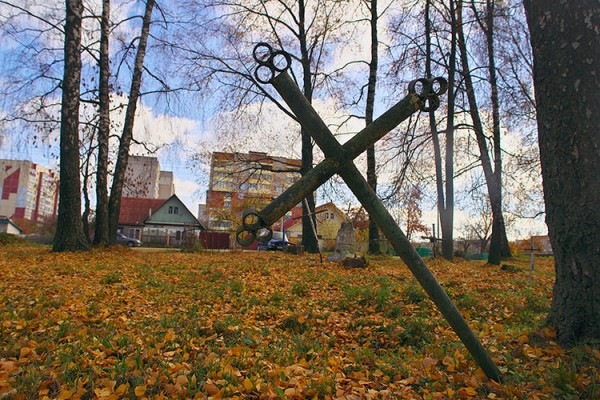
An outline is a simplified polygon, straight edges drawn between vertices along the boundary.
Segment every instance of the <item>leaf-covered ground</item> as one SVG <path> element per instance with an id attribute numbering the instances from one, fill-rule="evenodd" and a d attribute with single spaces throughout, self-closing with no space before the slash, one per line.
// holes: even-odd
<path id="1" fill-rule="evenodd" d="M 47 247 L 9 244 L 0 248 L 0 399 L 57 398 L 61 399 L 174 398 L 234 398 L 451 399 L 600 398 L 598 346 L 583 344 L 567 352 L 553 343 L 553 332 L 542 325 L 550 304 L 553 275 L 552 259 L 537 259 L 533 283 L 528 282 L 528 258 L 510 260 L 508 270 L 485 266 L 483 261 L 429 262 L 430 267 L 503 372 L 503 384 L 487 380 L 463 346 L 398 258 L 371 258 L 369 269 L 347 269 L 331 263 L 320 264 L 318 256 L 297 256 L 271 252 L 189 253 L 117 249 L 74 254 L 51 253 Z"/>

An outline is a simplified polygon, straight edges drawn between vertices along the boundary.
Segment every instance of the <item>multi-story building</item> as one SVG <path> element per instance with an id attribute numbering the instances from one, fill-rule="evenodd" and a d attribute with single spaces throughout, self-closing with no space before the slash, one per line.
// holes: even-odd
<path id="1" fill-rule="evenodd" d="M 167 199 L 174 194 L 173 174 L 169 171 L 161 171 L 159 161 L 156 157 L 136 156 L 130 156 L 128 161 L 123 188 L 123 197 L 136 198 L 163 199 Z"/>
<path id="2" fill-rule="evenodd" d="M 56 217 L 58 202 L 58 189 L 59 185 L 58 174 L 48 169 L 30 161 L 20 160 L 0 160 L 0 214 L 15 219 L 24 219 L 37 222 L 41 222 L 49 218 Z"/>
<path id="3" fill-rule="evenodd" d="M 159 187 L 158 198 L 163 199 L 167 199 L 171 197 L 175 192 L 174 181 L 173 176 L 173 172 L 169 171 L 160 171 L 159 178 Z"/>
<path id="4" fill-rule="evenodd" d="M 203 209 L 209 229 L 230 231 L 235 229 L 239 225 L 242 213 L 249 208 L 259 209 L 273 200 L 300 178 L 301 160 L 271 156 L 263 152 L 235 153 L 213 152 L 211 162 L 209 188 L 206 197 L 206 205 Z"/>

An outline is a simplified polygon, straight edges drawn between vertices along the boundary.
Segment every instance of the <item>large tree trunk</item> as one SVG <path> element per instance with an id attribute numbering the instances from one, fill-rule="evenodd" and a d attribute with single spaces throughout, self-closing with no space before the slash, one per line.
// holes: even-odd
<path id="1" fill-rule="evenodd" d="M 537 106 L 538 131 L 547 223 L 555 258 L 556 279 L 551 311 L 547 322 L 557 329 L 559 341 L 563 344 L 572 344 L 581 339 L 600 339 L 600 213 L 597 208 L 600 203 L 600 115 L 598 111 L 600 104 L 600 36 L 597 31 L 600 24 L 600 8 L 596 0 L 561 1 L 524 0 L 528 23 L 530 29 L 534 60 L 534 78 Z"/>
<path id="2" fill-rule="evenodd" d="M 310 104 L 312 102 L 313 86 L 309 52 L 308 48 L 305 21 L 305 0 L 299 0 L 298 4 L 299 10 L 299 36 L 301 56 L 301 62 L 303 70 L 303 93 Z M 302 220 L 302 244 L 307 252 L 312 253 L 316 253 L 319 251 L 318 240 L 314 233 L 313 226 L 316 227 L 315 206 L 315 200 L 312 194 L 302 204 L 303 215 Z M 313 167 L 313 144 L 310 134 L 301 128 L 301 138 L 302 146 L 301 153 L 302 159 L 301 174 L 304 175 L 310 171 Z"/>
<path id="3" fill-rule="evenodd" d="M 493 217 L 492 238 L 491 236 L 488 262 L 495 265 L 499 265 L 501 261 L 503 243 L 507 242 L 505 226 L 502 211 L 502 184 L 500 171 L 494 171 L 487 144 L 487 138 L 484 133 L 483 123 L 482 123 L 476 98 L 472 76 L 470 71 L 462 18 L 462 3 L 460 0 L 457 5 L 457 31 L 458 45 L 460 50 L 464 81 L 467 96 L 469 104 L 469 112 L 471 116 L 480 154 L 480 158 L 488 191 Z M 499 143 L 494 147 L 498 146 L 498 152 L 494 154 L 500 158 Z M 496 165 L 501 161 L 495 159 L 494 164 Z"/>
<path id="4" fill-rule="evenodd" d="M 372 123 L 374 110 L 376 84 L 377 82 L 378 58 L 378 38 L 377 23 L 378 19 L 377 0 L 371 0 L 369 8 L 371 17 L 370 21 L 371 41 L 371 60 L 369 66 L 369 76 L 368 81 L 365 118 L 367 126 Z M 367 182 L 376 194 L 377 185 L 375 146 L 374 144 L 367 149 Z M 369 215 L 369 230 L 368 234 L 369 238 L 368 251 L 369 254 L 381 254 L 379 229 L 377 225 Z"/>
<path id="5" fill-rule="evenodd" d="M 62 96 L 60 142 L 60 178 L 59 201 L 57 225 L 53 248 L 54 251 L 79 251 L 88 249 L 88 240 L 83 231 L 81 216 L 81 190 L 79 160 L 79 115 L 80 95 L 81 63 L 81 29 L 83 5 L 81 0 L 66 0 L 66 9 L 65 37 L 64 52 L 64 76 L 62 84 Z"/>
<path id="6" fill-rule="evenodd" d="M 99 115 L 98 138 L 98 155 L 96 179 L 96 214 L 94 240 L 94 244 L 108 245 L 109 241 L 109 229 L 108 196 L 107 190 L 108 184 L 108 155 L 109 149 L 110 115 L 109 78 L 110 77 L 109 56 L 110 4 L 110 0 L 102 0 L 101 32 L 99 66 Z"/>
<path id="7" fill-rule="evenodd" d="M 131 85 L 123 130 L 120 141 L 119 151 L 112 184 L 108 208 L 109 212 L 109 240 L 110 244 L 116 244 L 117 238 L 118 222 L 122 192 L 125 174 L 128 162 L 130 145 L 133 138 L 133 129 L 137 103 L 139 97 L 143 70 L 143 66 L 150 29 L 151 18 L 155 0 L 147 0 L 146 5 L 141 34 L 136 55 Z"/>

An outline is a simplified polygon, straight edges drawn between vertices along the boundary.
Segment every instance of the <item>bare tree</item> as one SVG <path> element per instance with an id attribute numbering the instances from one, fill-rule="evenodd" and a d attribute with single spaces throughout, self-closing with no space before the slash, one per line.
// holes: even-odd
<path id="1" fill-rule="evenodd" d="M 473 206 L 472 208 L 474 213 L 468 217 L 467 221 L 463 225 L 462 229 L 466 237 L 471 238 L 476 237 L 479 242 L 479 252 L 483 253 L 487 251 L 492 231 L 493 220 L 488 197 L 480 193 L 472 193 Z"/>
<path id="2" fill-rule="evenodd" d="M 453 260 L 454 252 L 454 242 L 453 238 L 454 222 L 454 140 L 455 98 L 456 50 L 456 18 L 454 0 L 448 2 L 450 25 L 450 45 L 447 68 L 448 74 L 448 100 L 445 138 L 444 173 L 442 167 L 442 157 L 438 126 L 434 110 L 430 110 L 429 118 L 434 154 L 436 177 L 437 204 L 442 234 L 442 256 L 448 260 Z M 431 48 L 431 27 L 430 8 L 431 0 L 427 0 L 425 7 L 425 32 L 426 42 L 425 57 L 426 77 L 431 78 L 432 53 Z"/>
<path id="3" fill-rule="evenodd" d="M 60 177 L 59 204 L 57 226 L 53 247 L 53 251 L 73 251 L 86 250 L 88 246 L 88 240 L 84 233 L 81 218 L 81 194 L 79 160 L 79 100 L 81 73 L 81 31 L 83 7 L 82 0 L 66 0 L 66 13 L 64 55 L 64 75 L 62 87 L 61 127 L 60 150 Z"/>
<path id="4" fill-rule="evenodd" d="M 205 32 L 213 38 L 212 42 L 186 40 L 177 49 L 185 53 L 188 67 L 194 69 L 189 75 L 205 87 L 217 83 L 219 87 L 215 90 L 224 92 L 220 106 L 227 110 L 243 110 L 250 105 L 260 104 L 267 99 L 274 102 L 281 111 L 294 120 L 293 115 L 268 86 L 257 84 L 253 74 L 254 62 L 251 58 L 252 49 L 257 42 L 267 42 L 290 53 L 294 62 L 290 72 L 308 101 L 312 102 L 317 89 L 325 85 L 328 77 L 324 72 L 327 55 L 336 41 L 335 31 L 343 22 L 335 15 L 343 4 L 323 0 L 229 1 L 208 0 L 191 2 L 190 9 L 199 8 L 197 29 L 191 30 L 194 35 Z M 302 242 L 308 252 L 318 252 L 318 242 L 313 233 L 311 218 L 314 222 L 314 196 L 309 196 L 303 204 L 303 233 Z M 301 143 L 302 175 L 313 169 L 313 144 L 310 135 L 301 128 Z M 217 14 L 213 20 L 207 21 L 203 16 L 210 13 Z"/>
<path id="5" fill-rule="evenodd" d="M 377 0 L 363 1 L 369 10 L 370 14 L 370 47 L 371 59 L 369 63 L 369 69 L 365 116 L 365 121 L 367 126 L 372 123 L 375 100 L 375 94 L 377 82 L 378 58 L 378 49 L 379 45 L 378 34 L 378 7 Z M 367 149 L 367 181 L 375 193 L 377 189 L 376 154 L 374 144 Z M 381 254 L 379 229 L 376 223 L 369 216 L 369 241 L 368 252 L 371 254 Z"/>
<path id="6" fill-rule="evenodd" d="M 493 217 L 493 225 L 489 259 L 490 264 L 499 264 L 502 256 L 510 256 L 502 207 L 502 169 L 501 140 L 498 116 L 494 117 L 493 142 L 493 159 L 490 155 L 488 145 L 488 139 L 484 132 L 484 126 L 481 120 L 473 78 L 472 70 L 470 69 L 469 56 L 464 32 L 463 5 L 459 0 L 457 10 L 458 46 L 460 50 L 464 83 L 468 100 L 470 114 L 480 153 L 480 159 L 487 185 Z M 493 26 L 493 11 L 494 2 L 491 0 L 486 2 L 488 14 L 486 31 L 488 58 L 490 62 L 489 69 L 491 76 L 495 76 L 495 70 L 493 48 L 494 33 Z M 496 104 L 493 108 L 497 113 L 497 88 L 494 83 L 492 87 L 492 102 Z M 494 77 L 491 81 L 496 82 Z"/>
<path id="7" fill-rule="evenodd" d="M 147 44 L 149 35 L 152 12 L 155 4 L 155 0 L 147 0 L 144 14 L 142 27 L 136 54 L 133 73 L 124 124 L 119 147 L 118 155 L 111 190 L 108 206 L 109 224 L 109 243 L 114 244 L 117 240 L 118 223 L 124 178 L 127 166 L 129 156 L 130 146 L 133 139 L 133 128 L 138 101 L 140 94 L 140 90 Z"/>
<path id="8" fill-rule="evenodd" d="M 110 73 L 109 56 L 110 14 L 110 0 L 102 0 L 102 14 L 100 20 L 101 31 L 99 57 L 99 83 L 98 110 L 99 114 L 98 133 L 98 150 L 96 180 L 96 210 L 94 236 L 94 244 L 108 245 L 109 241 L 109 228 L 108 195 L 107 191 L 108 183 L 108 164 L 109 148 L 110 126 L 110 88 L 109 83 Z"/>

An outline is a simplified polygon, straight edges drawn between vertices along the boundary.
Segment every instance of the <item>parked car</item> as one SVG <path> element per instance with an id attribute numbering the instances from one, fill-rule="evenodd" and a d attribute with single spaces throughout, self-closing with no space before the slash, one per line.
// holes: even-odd
<path id="1" fill-rule="evenodd" d="M 258 242 L 257 250 L 278 251 L 283 251 L 285 247 L 291 244 L 288 239 L 286 235 L 281 232 L 275 230 L 272 237 L 268 242 L 264 243 Z"/>
<path id="2" fill-rule="evenodd" d="M 125 245 L 129 247 L 138 247 L 142 245 L 141 241 L 137 239 L 128 237 L 118 232 L 117 237 L 117 243 L 123 245 Z"/>

